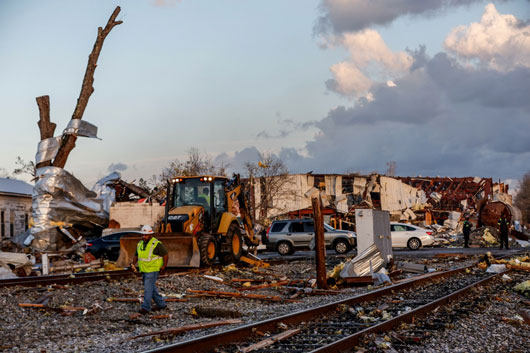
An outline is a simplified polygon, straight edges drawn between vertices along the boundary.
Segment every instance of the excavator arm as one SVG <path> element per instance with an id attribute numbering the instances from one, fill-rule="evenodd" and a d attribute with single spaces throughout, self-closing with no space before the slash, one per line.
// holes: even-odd
<path id="1" fill-rule="evenodd" d="M 228 209 L 231 210 L 233 206 L 237 199 L 239 206 L 239 210 L 245 231 L 244 242 L 249 246 L 255 246 L 259 245 L 259 239 L 254 232 L 252 219 L 250 213 L 249 204 L 244 191 L 244 184 L 241 182 L 239 174 L 234 174 L 233 178 L 229 182 L 226 187 L 226 191 L 228 202 Z"/>

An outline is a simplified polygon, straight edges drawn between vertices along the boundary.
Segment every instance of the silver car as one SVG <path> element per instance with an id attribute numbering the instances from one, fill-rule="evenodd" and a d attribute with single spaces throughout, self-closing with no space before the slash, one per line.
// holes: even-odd
<path id="1" fill-rule="evenodd" d="M 292 220 L 282 220 L 274 221 L 268 229 L 266 234 L 267 250 L 272 251 L 276 251 L 282 255 L 292 254 L 296 249 L 305 248 L 309 248 L 314 236 L 314 221 L 311 219 L 296 219 Z M 356 236 L 355 232 L 342 230 L 337 230 L 324 223 L 324 235 L 326 247 L 335 251 L 340 254 L 346 253 L 356 246 Z"/>

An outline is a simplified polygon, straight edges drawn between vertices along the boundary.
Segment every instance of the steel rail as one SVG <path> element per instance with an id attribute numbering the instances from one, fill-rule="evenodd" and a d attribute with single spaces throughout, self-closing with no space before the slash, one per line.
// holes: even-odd
<path id="1" fill-rule="evenodd" d="M 412 322 L 414 317 L 418 317 L 427 314 L 437 308 L 448 303 L 469 292 L 474 288 L 480 286 L 509 271 L 504 271 L 481 280 L 436 300 L 388 320 L 367 328 L 349 336 L 327 345 L 311 351 L 309 353 L 324 353 L 345 352 L 349 352 L 358 344 L 361 337 L 368 334 L 388 331 L 404 322 Z"/>
<path id="2" fill-rule="evenodd" d="M 384 295 L 390 294 L 394 291 L 398 291 L 438 279 L 452 276 L 475 266 L 474 264 L 456 269 L 428 274 L 416 279 L 412 278 L 406 281 L 356 296 L 320 306 L 315 308 L 308 309 L 266 320 L 241 326 L 236 328 L 173 344 L 145 351 L 143 353 L 162 352 L 197 353 L 211 351 L 214 347 L 228 344 L 244 340 L 253 334 L 255 330 L 273 332 L 277 330 L 277 325 L 280 323 L 293 325 L 305 321 L 311 320 L 327 313 L 331 312 L 341 305 L 349 305 L 362 302 L 375 300 Z"/>
<path id="3" fill-rule="evenodd" d="M 0 288 L 6 287 L 19 286 L 31 287 L 40 285 L 43 286 L 54 284 L 73 284 L 110 279 L 126 278 L 129 277 L 140 276 L 140 274 L 127 270 L 111 270 L 113 271 L 91 272 L 82 272 L 69 274 L 24 277 L 0 280 Z M 181 269 L 166 269 L 165 273 L 176 273 L 186 271 Z"/>

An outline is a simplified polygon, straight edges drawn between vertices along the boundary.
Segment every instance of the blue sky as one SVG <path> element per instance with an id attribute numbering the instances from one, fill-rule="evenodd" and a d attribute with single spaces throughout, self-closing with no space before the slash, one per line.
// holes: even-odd
<path id="1" fill-rule="evenodd" d="M 528 106 L 513 98 L 496 105 L 481 104 L 479 85 L 470 85 L 464 93 L 474 92 L 468 101 L 453 97 L 438 77 L 460 77 L 451 74 L 433 75 L 446 66 L 438 53 L 451 53 L 450 60 L 461 60 L 450 71 L 475 65 L 468 79 L 485 82 L 483 77 L 513 83 L 512 90 L 500 93 L 513 97 L 530 86 L 516 79 L 528 74 L 528 66 L 521 65 L 527 50 L 514 59 L 505 46 L 499 44 L 499 52 L 488 58 L 482 49 L 463 47 L 461 37 L 448 49 L 443 43 L 456 26 L 480 22 L 489 2 L 473 1 L 431 0 L 425 8 L 418 8 L 412 0 L 391 1 L 394 13 L 382 19 L 379 1 L 298 0 L 282 1 L 154 1 L 47 1 L 1 0 L 0 5 L 0 114 L 2 121 L 0 167 L 11 173 L 17 156 L 33 160 L 39 138 L 36 96 L 50 95 L 52 121 L 58 125 L 56 134 L 60 133 L 71 118 L 98 26 L 104 26 L 116 5 L 121 6 L 120 25 L 114 28 L 105 42 L 95 75 L 94 90 L 83 119 L 98 126 L 100 140 L 80 138 L 65 167 L 89 186 L 111 172 L 108 166 L 121 164 L 122 177 L 128 181 L 157 174 L 174 159 L 184 159 L 191 146 L 231 164 L 235 170 L 258 151 L 276 153 L 283 157 L 292 172 L 386 171 L 386 162 L 396 160 L 398 175 L 475 175 L 499 178 L 518 178 L 527 171 L 530 158 L 527 130 L 515 129 L 495 130 L 494 121 L 478 121 L 478 115 L 514 116 L 509 126 L 528 127 Z M 498 15 L 510 14 L 522 21 L 530 20 L 528 0 L 493 2 Z M 421 106 L 410 82 L 417 84 L 422 93 L 432 87 L 432 93 L 421 101 L 434 97 L 440 106 L 435 112 Z M 405 108 L 390 104 L 397 98 L 389 95 L 388 82 L 398 83 L 392 95 L 400 88 L 400 101 L 411 101 Z M 377 32 L 384 42 L 359 58 L 359 43 L 377 43 Z M 362 4 L 371 3 L 364 18 L 368 24 L 361 26 L 355 15 Z M 399 109 L 417 120 L 407 121 L 403 114 L 390 119 L 380 118 Z M 425 61 L 425 75 L 410 69 Z M 320 17 L 328 25 L 327 29 L 317 26 Z M 462 136 L 455 122 L 468 129 Z M 504 138 L 512 141 L 512 149 L 503 145 Z M 499 67 L 503 54 L 511 60 Z M 359 71 L 364 73 L 358 82 L 352 79 Z M 491 146 L 477 137 L 490 138 Z M 371 116 L 369 124 L 358 117 Z M 468 150 L 471 160 L 461 157 Z"/>

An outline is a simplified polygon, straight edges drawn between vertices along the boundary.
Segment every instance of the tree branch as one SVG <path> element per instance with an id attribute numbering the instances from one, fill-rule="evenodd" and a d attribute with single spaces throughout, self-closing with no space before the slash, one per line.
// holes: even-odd
<path id="1" fill-rule="evenodd" d="M 88 62 L 79 97 L 73 114 L 71 119 L 82 119 L 82 118 L 90 97 L 94 90 L 93 86 L 95 70 L 97 66 L 97 62 L 105 39 L 112 29 L 114 27 L 122 23 L 122 21 L 116 21 L 116 18 L 121 9 L 117 6 L 103 29 L 99 26 L 97 38 L 92 51 L 89 57 Z M 77 138 L 75 135 L 68 135 L 62 139 L 61 146 L 53 162 L 53 166 L 63 168 L 70 152 L 75 146 L 75 142 Z"/>

